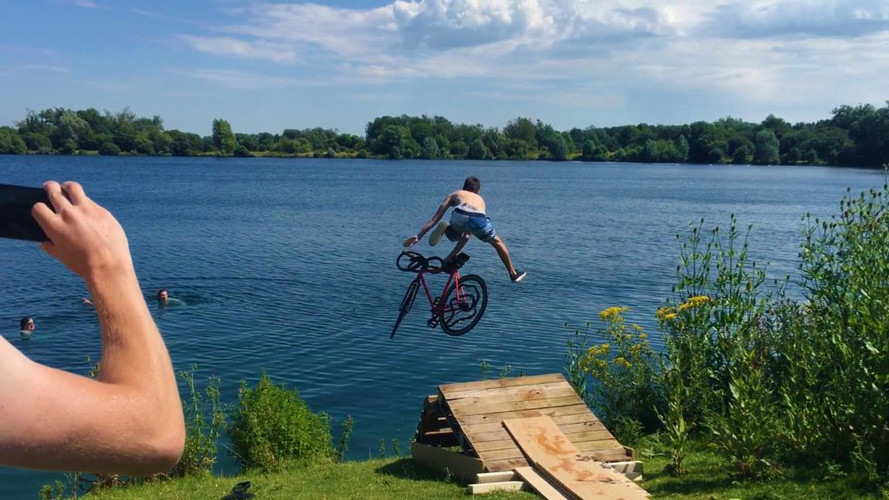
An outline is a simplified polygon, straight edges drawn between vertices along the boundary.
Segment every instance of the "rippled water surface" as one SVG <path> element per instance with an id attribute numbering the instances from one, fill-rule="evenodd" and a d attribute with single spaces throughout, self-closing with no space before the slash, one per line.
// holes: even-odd
<path id="1" fill-rule="evenodd" d="M 508 365 L 514 374 L 543 374 L 562 370 L 567 323 L 578 325 L 597 318 L 599 310 L 614 305 L 629 306 L 628 320 L 644 325 L 658 343 L 652 312 L 669 294 L 679 256 L 675 233 L 685 233 L 690 222 L 706 218 L 706 225 L 726 226 L 733 212 L 742 227 L 752 222 L 751 253 L 760 262 L 770 261 L 774 278 L 793 272 L 804 212 L 825 216 L 835 213 L 847 186 L 856 192 L 883 184 L 879 171 L 804 167 L 725 167 L 677 165 L 411 161 L 28 157 L 0 156 L 0 182 L 36 186 L 48 179 L 81 181 L 89 195 L 114 213 L 127 231 L 143 290 L 179 371 L 198 365 L 198 378 L 221 377 L 224 402 L 235 403 L 241 379 L 253 384 L 262 372 L 298 390 L 313 409 L 331 414 L 335 434 L 346 416 L 356 419 L 348 455 L 355 460 L 377 455 L 381 438 L 389 449 L 394 438 L 406 451 L 417 423 L 424 395 L 435 393 L 437 384 L 482 379 L 481 360 L 488 362 L 493 377 Z M 417 232 L 449 192 L 460 187 L 466 175 L 478 175 L 493 224 L 506 241 L 517 266 L 529 272 L 525 282 L 513 285 L 492 248 L 474 240 L 465 249 L 472 257 L 463 271 L 483 276 L 488 282 L 489 307 L 477 328 L 457 339 L 428 328 L 420 297 L 393 341 L 388 338 L 402 294 L 412 278 L 394 267 L 402 239 Z M 87 354 L 97 360 L 100 344 L 94 311 L 80 302 L 86 291 L 81 281 L 31 243 L 3 240 L 0 244 L 0 333 L 33 360 L 83 373 Z M 0 493 L 15 497 L 29 496 L 60 475 L 1 469 Z M 29 341 L 18 337 L 18 318 L 33 315 L 38 329 Z M 151 298 L 161 286 L 184 304 L 159 309 Z M 445 255 L 448 246 L 432 248 L 423 240 L 420 251 Z M 221 469 L 234 470 L 222 452 Z"/>

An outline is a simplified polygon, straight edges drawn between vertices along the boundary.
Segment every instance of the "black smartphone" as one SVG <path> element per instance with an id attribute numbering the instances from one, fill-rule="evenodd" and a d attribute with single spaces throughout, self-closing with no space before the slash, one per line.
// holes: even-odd
<path id="1" fill-rule="evenodd" d="M 50 240 L 31 214 L 32 207 L 38 202 L 44 202 L 52 209 L 46 191 L 42 188 L 38 188 L 0 184 L 0 237 L 41 242 Z"/>

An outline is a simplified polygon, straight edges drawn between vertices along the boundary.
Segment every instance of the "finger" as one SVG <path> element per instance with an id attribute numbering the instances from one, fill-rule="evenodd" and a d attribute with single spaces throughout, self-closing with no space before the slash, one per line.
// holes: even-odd
<path id="1" fill-rule="evenodd" d="M 42 202 L 37 202 L 32 208 L 31 213 L 38 224 L 44 231 L 48 235 L 53 232 L 56 224 L 57 214 L 46 204 Z"/>
<path id="2" fill-rule="evenodd" d="M 53 208 L 58 214 L 61 210 L 70 206 L 70 202 L 62 191 L 61 185 L 54 181 L 47 181 L 43 186 L 47 193 Z"/>
<path id="3" fill-rule="evenodd" d="M 62 189 L 72 204 L 79 204 L 88 199 L 82 187 L 79 183 L 72 181 L 67 181 L 62 184 Z"/>

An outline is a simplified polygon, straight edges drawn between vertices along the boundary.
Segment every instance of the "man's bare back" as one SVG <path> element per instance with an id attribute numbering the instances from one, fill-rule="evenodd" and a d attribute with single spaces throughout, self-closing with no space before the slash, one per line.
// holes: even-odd
<path id="1" fill-rule="evenodd" d="M 484 199 L 479 194 L 469 191 L 461 189 L 452 193 L 448 196 L 449 206 L 455 207 L 459 207 L 463 206 L 467 210 L 483 214 L 486 213 L 486 207 Z"/>

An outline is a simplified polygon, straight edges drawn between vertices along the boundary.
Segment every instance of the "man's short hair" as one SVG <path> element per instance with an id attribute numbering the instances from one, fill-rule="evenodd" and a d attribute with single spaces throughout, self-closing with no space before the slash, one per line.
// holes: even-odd
<path id="1" fill-rule="evenodd" d="M 33 318 L 29 316 L 25 316 L 27 317 L 23 317 L 20 321 L 20 329 L 22 330 L 26 330 L 32 323 L 33 325 Z"/>
<path id="2" fill-rule="evenodd" d="M 480 189 L 480 183 L 479 179 L 473 176 L 469 176 L 464 180 L 463 190 L 469 191 L 477 194 Z"/>
<path id="3" fill-rule="evenodd" d="M 158 298 L 160 298 L 162 293 L 167 293 L 167 290 L 163 288 L 162 288 L 158 290 L 156 295 L 157 295 Z"/>

